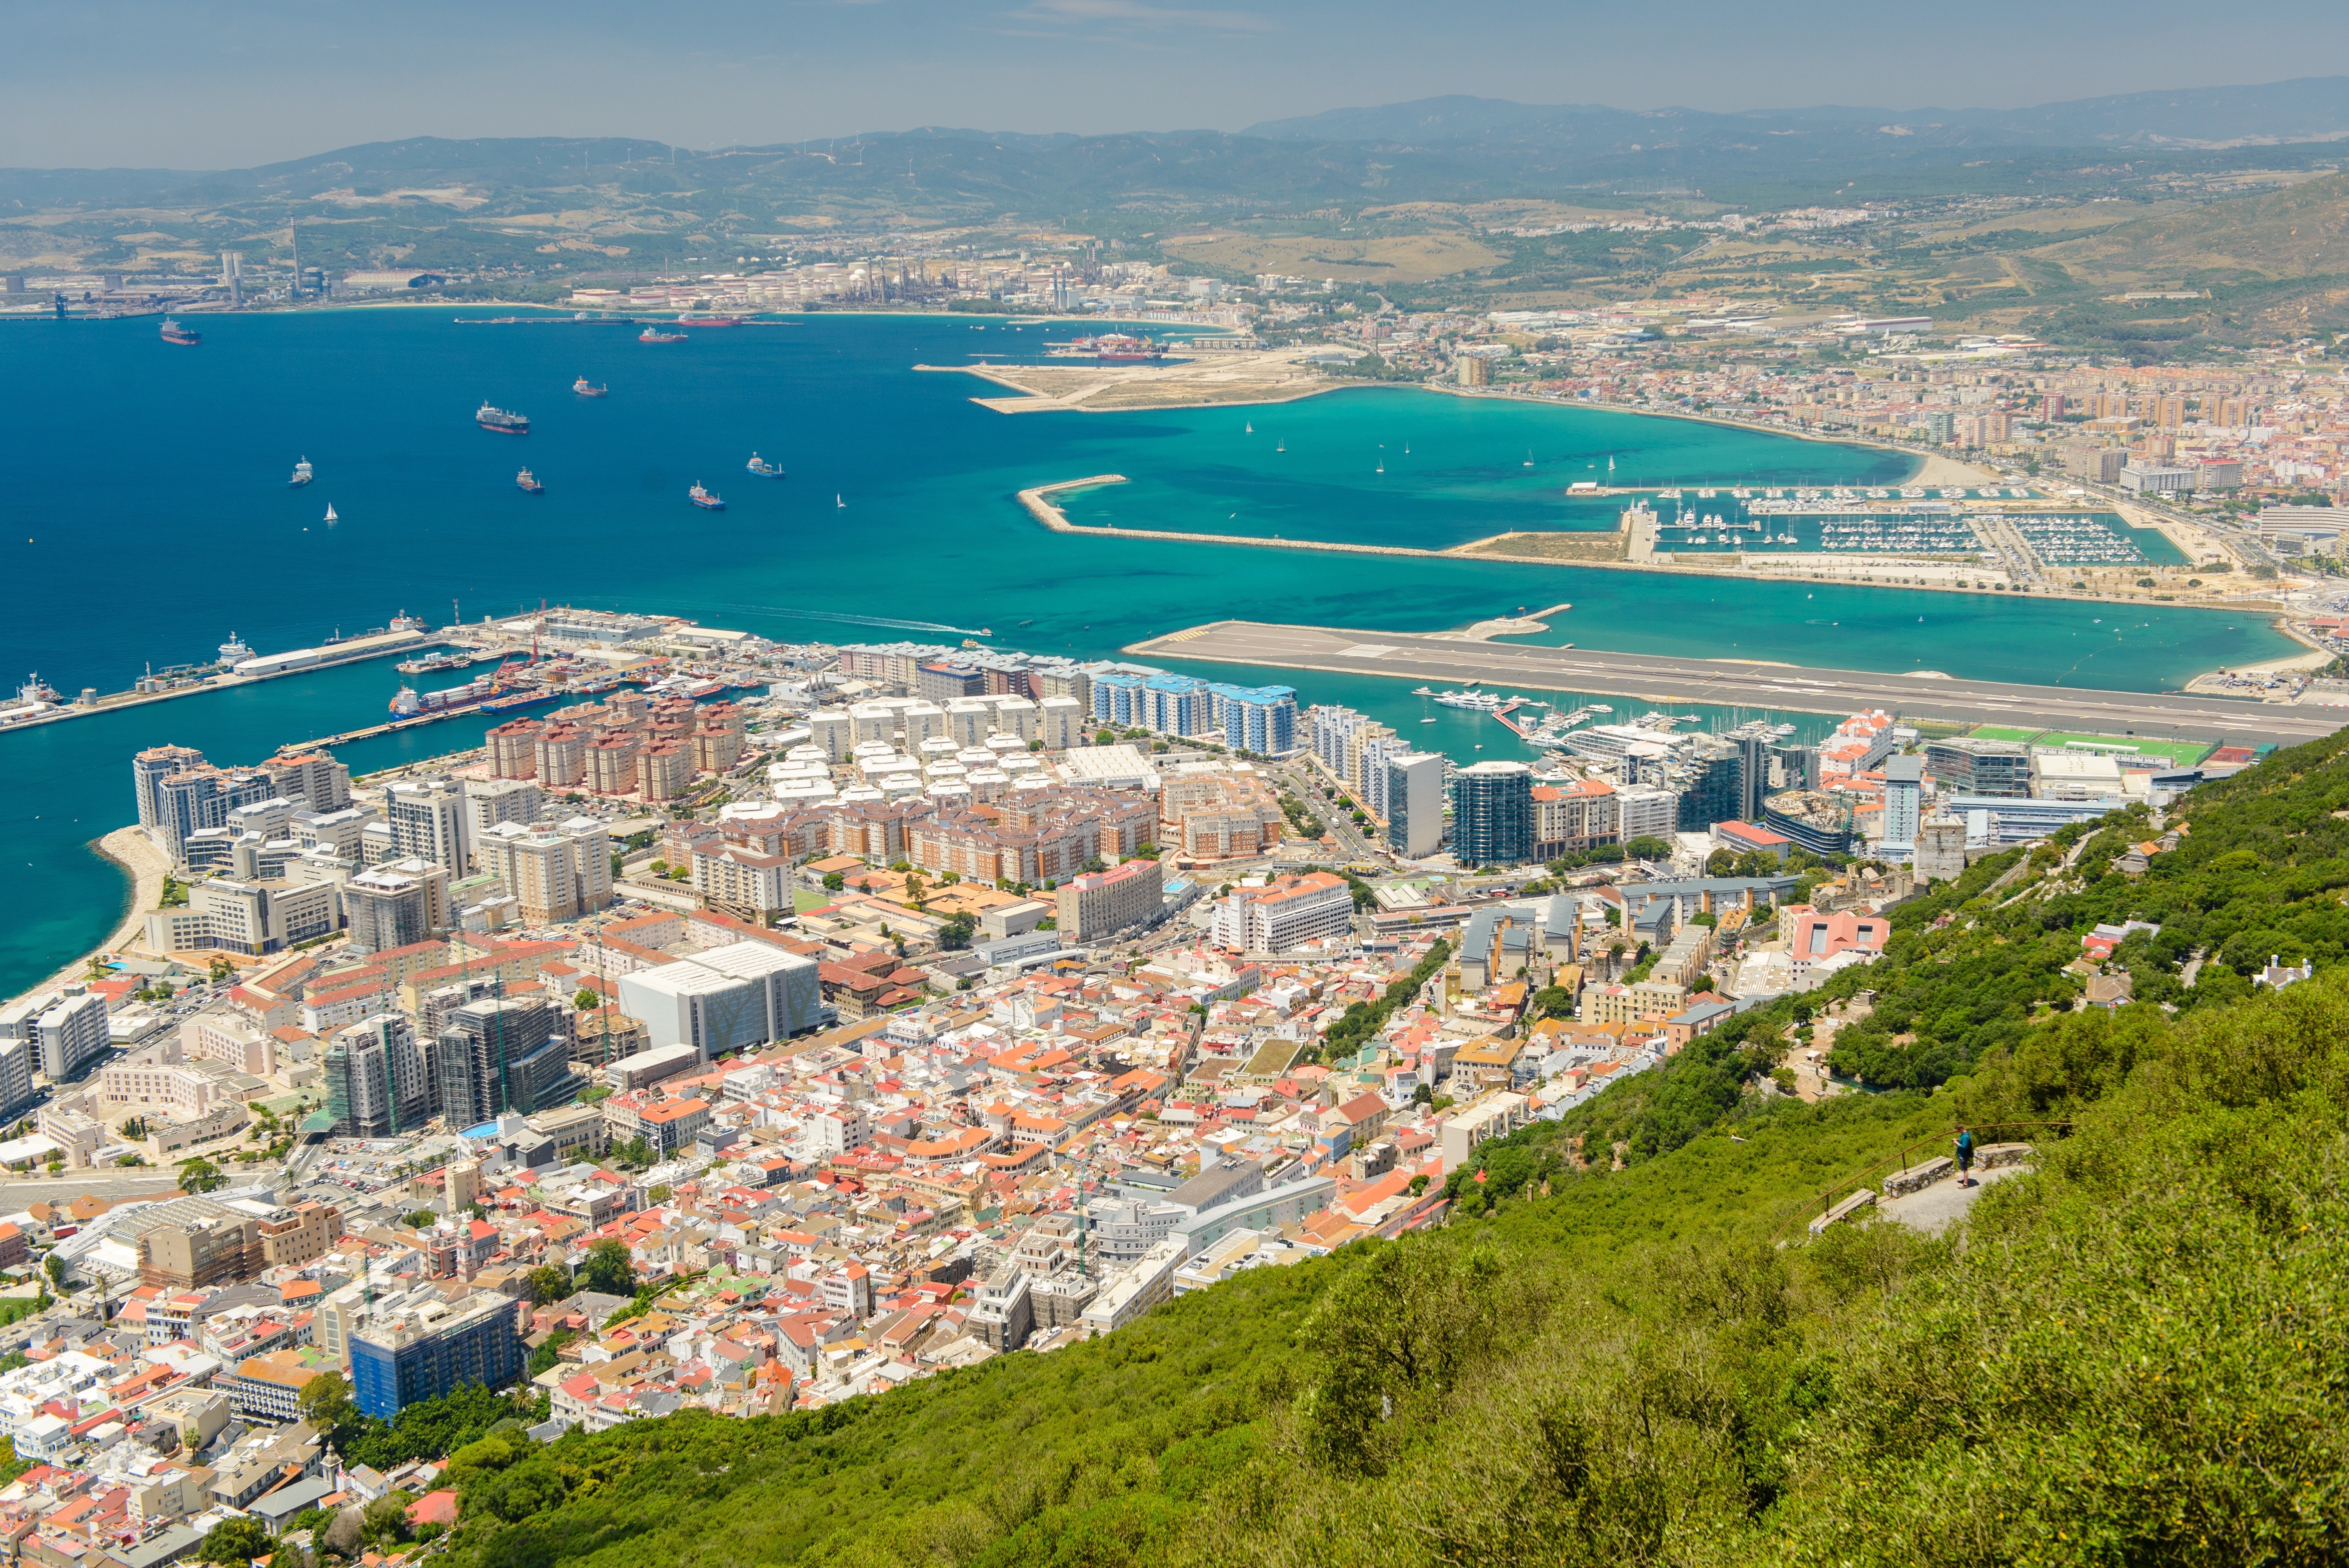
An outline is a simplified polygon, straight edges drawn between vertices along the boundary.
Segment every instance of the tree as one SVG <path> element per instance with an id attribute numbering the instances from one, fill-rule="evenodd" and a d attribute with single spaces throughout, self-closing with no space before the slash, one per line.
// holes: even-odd
<path id="1" fill-rule="evenodd" d="M 402 1222 L 413 1229 L 421 1230 L 430 1227 L 439 1217 L 429 1209 L 420 1209 L 403 1215 Z"/>
<path id="2" fill-rule="evenodd" d="M 317 1538 L 322 1550 L 347 1557 L 355 1555 L 363 1540 L 366 1521 L 364 1508 L 355 1505 L 343 1509 Z"/>
<path id="3" fill-rule="evenodd" d="M 968 912 L 960 912 L 947 918 L 941 925 L 938 935 L 941 948 L 948 951 L 966 949 L 971 945 L 977 927 L 976 918 Z"/>
<path id="4" fill-rule="evenodd" d="M 575 994 L 573 999 L 575 1011 L 584 1012 L 594 1010 L 601 1005 L 601 996 L 594 989 L 583 986 Z"/>
<path id="5" fill-rule="evenodd" d="M 547 1339 L 532 1354 L 528 1365 L 528 1375 L 533 1379 L 556 1365 L 560 1359 L 560 1352 L 564 1346 L 574 1341 L 577 1336 L 575 1332 L 568 1329 L 558 1329 L 550 1334 Z"/>
<path id="6" fill-rule="evenodd" d="M 314 1377 L 303 1387 L 297 1395 L 297 1407 L 304 1419 L 316 1429 L 328 1431 L 346 1426 L 357 1412 L 351 1385 L 341 1373 L 326 1372 Z"/>
<path id="7" fill-rule="evenodd" d="M 574 1278 L 580 1289 L 617 1296 L 632 1296 L 636 1289 L 635 1268 L 627 1244 L 617 1240 L 606 1240 L 596 1243 L 590 1251 L 586 1261 L 579 1266 Z"/>
<path id="8" fill-rule="evenodd" d="M 254 1559 L 270 1553 L 274 1541 L 261 1522 L 249 1516 L 224 1520 L 206 1535 L 199 1547 L 198 1561 L 208 1563 L 234 1564 L 236 1568 L 243 1568 Z"/>
<path id="9" fill-rule="evenodd" d="M 842 872 L 833 872 L 824 874 L 822 880 L 822 885 L 826 891 L 836 892 L 844 890 L 845 881 Z"/>
<path id="10" fill-rule="evenodd" d="M 534 1302 L 540 1305 L 548 1305 L 563 1299 L 571 1294 L 571 1281 L 564 1270 L 552 1265 L 545 1265 L 533 1271 L 527 1279 L 527 1287 Z"/>
<path id="11" fill-rule="evenodd" d="M 1103 728 L 1098 732 L 1094 738 L 1094 744 L 1098 746 L 1107 746 L 1116 744 L 1117 737 L 1114 731 L 1109 728 Z"/>
<path id="12" fill-rule="evenodd" d="M 201 1156 L 183 1162 L 179 1170 L 179 1182 L 182 1191 L 191 1193 L 205 1193 L 225 1185 L 228 1178 L 209 1161 Z"/>
<path id="13" fill-rule="evenodd" d="M 1630 840 L 1622 847 L 1624 852 L 1632 857 L 1644 860 L 1657 860 L 1670 858 L 1673 848 L 1668 841 L 1648 835 L 1642 835 Z"/>

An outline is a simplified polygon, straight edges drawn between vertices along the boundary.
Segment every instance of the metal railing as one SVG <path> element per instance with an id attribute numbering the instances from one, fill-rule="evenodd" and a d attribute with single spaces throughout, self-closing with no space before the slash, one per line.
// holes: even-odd
<path id="1" fill-rule="evenodd" d="M 1927 1147 L 1953 1143 L 1958 1129 L 1954 1125 L 1949 1130 L 1910 1141 L 1894 1154 L 1880 1159 L 1856 1173 L 1822 1189 L 1816 1201 L 1818 1216 L 1830 1212 L 1835 1203 L 1857 1191 L 1875 1186 L 1882 1175 L 1897 1164 L 1903 1175 L 1926 1161 L 1911 1161 L 1911 1155 Z M 1966 1125 L 1966 1130 L 1977 1134 L 1977 1150 L 1981 1146 L 1982 1133 L 2028 1128 L 2069 1130 L 2075 1124 L 2069 1120 L 2032 1120 Z M 1806 1199 L 1791 1207 L 1772 1232 L 1773 1245 L 1780 1242 L 1795 1221 L 1816 1217 L 1811 1212 L 1814 1200 Z"/>

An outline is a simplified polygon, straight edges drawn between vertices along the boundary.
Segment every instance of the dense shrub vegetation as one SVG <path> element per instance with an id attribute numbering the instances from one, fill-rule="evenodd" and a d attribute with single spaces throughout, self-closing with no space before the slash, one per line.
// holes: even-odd
<path id="1" fill-rule="evenodd" d="M 630 1564 L 1630 1564 L 2326 1562 L 2349 1534 L 2349 965 L 2341 968 L 2349 855 L 2349 769 L 2324 742 L 2189 798 L 2185 844 L 2134 882 L 2106 868 L 2147 827 L 2131 820 L 1990 861 L 1900 913 L 1892 953 L 1833 989 L 1875 988 L 1879 1006 L 1836 1050 L 1885 1091 L 1808 1105 L 1753 1093 L 1801 1009 L 1767 1009 L 1576 1112 L 1485 1148 L 1446 1230 L 1250 1274 L 1174 1303 L 1117 1335 L 1047 1356 L 1017 1355 L 847 1406 L 743 1422 L 688 1416 L 534 1446 L 509 1426 L 461 1449 L 451 1469 L 466 1509 L 452 1561 L 506 1568 Z M 2051 1122 L 2035 1171 L 1989 1187 L 1962 1227 L 1937 1238 L 1877 1221 L 1785 1246 L 1820 1189 L 1957 1123 Z M 2081 934 L 2130 917 L 2162 924 L 2122 948 L 2141 1000 L 2115 1011 L 2074 1008 Z M 2249 987 L 2271 951 L 2315 960 L 2318 978 L 2278 993 Z"/>

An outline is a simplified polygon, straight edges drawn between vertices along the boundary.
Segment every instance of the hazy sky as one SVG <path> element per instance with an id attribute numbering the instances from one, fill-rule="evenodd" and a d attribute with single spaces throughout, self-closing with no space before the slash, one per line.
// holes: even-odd
<path id="1" fill-rule="evenodd" d="M 2333 0 L 2273 0 L 2249 13 L 2202 1 L 1819 0 L 1790 6 L 1744 0 L 1203 0 L 1194 5 L 1138 0 L 538 0 L 457 4 L 448 0 L 94 0 L 38 6 L 18 0 L 0 27 L 0 166 L 236 167 L 411 135 L 631 135 L 705 148 L 937 125 L 1030 131 L 1239 128 L 1260 119 L 1453 93 L 1554 102 L 1730 109 L 1838 103 L 1896 108 L 2005 107 L 2122 92 L 2349 73 L 2349 5 Z"/>

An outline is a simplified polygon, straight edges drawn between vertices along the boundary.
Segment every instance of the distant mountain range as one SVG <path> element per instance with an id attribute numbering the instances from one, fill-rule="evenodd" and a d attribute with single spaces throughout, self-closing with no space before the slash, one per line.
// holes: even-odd
<path id="1" fill-rule="evenodd" d="M 1061 227 L 1146 243 L 1174 223 L 1201 220 L 1346 222 L 1370 208 L 1547 199 L 1619 208 L 1661 197 L 1695 197 L 1759 211 L 1819 202 L 1987 195 L 2064 199 L 2223 195 L 2239 171 L 2324 170 L 2349 157 L 2349 77 L 2134 94 L 2012 110 L 1816 108 L 1730 113 L 1534 105 L 1459 96 L 1265 122 L 1244 130 L 1031 135 L 944 127 L 709 152 L 623 138 L 401 139 L 236 170 L 0 169 L 0 217 L 73 214 L 64 222 L 0 224 L 0 265 L 196 266 L 233 245 L 263 253 L 299 221 L 305 253 L 324 263 L 518 269 L 660 266 L 759 251 L 773 236 L 852 237 L 911 227 L 1009 222 Z"/>
<path id="2" fill-rule="evenodd" d="M 1661 144 L 1714 145 L 1764 136 L 1854 136 L 1946 146 L 2037 148 L 2218 148 L 2349 138 L 2349 77 L 2297 79 L 2275 84 L 2143 92 L 2011 109 L 1905 109 L 1830 107 L 1718 113 L 1675 108 L 1634 112 L 1599 105 L 1526 105 L 1507 100 L 1453 96 L 1260 122 L 1239 133 L 1268 139 L 1456 147 L 1465 144 L 1587 151 L 1651 150 Z"/>

